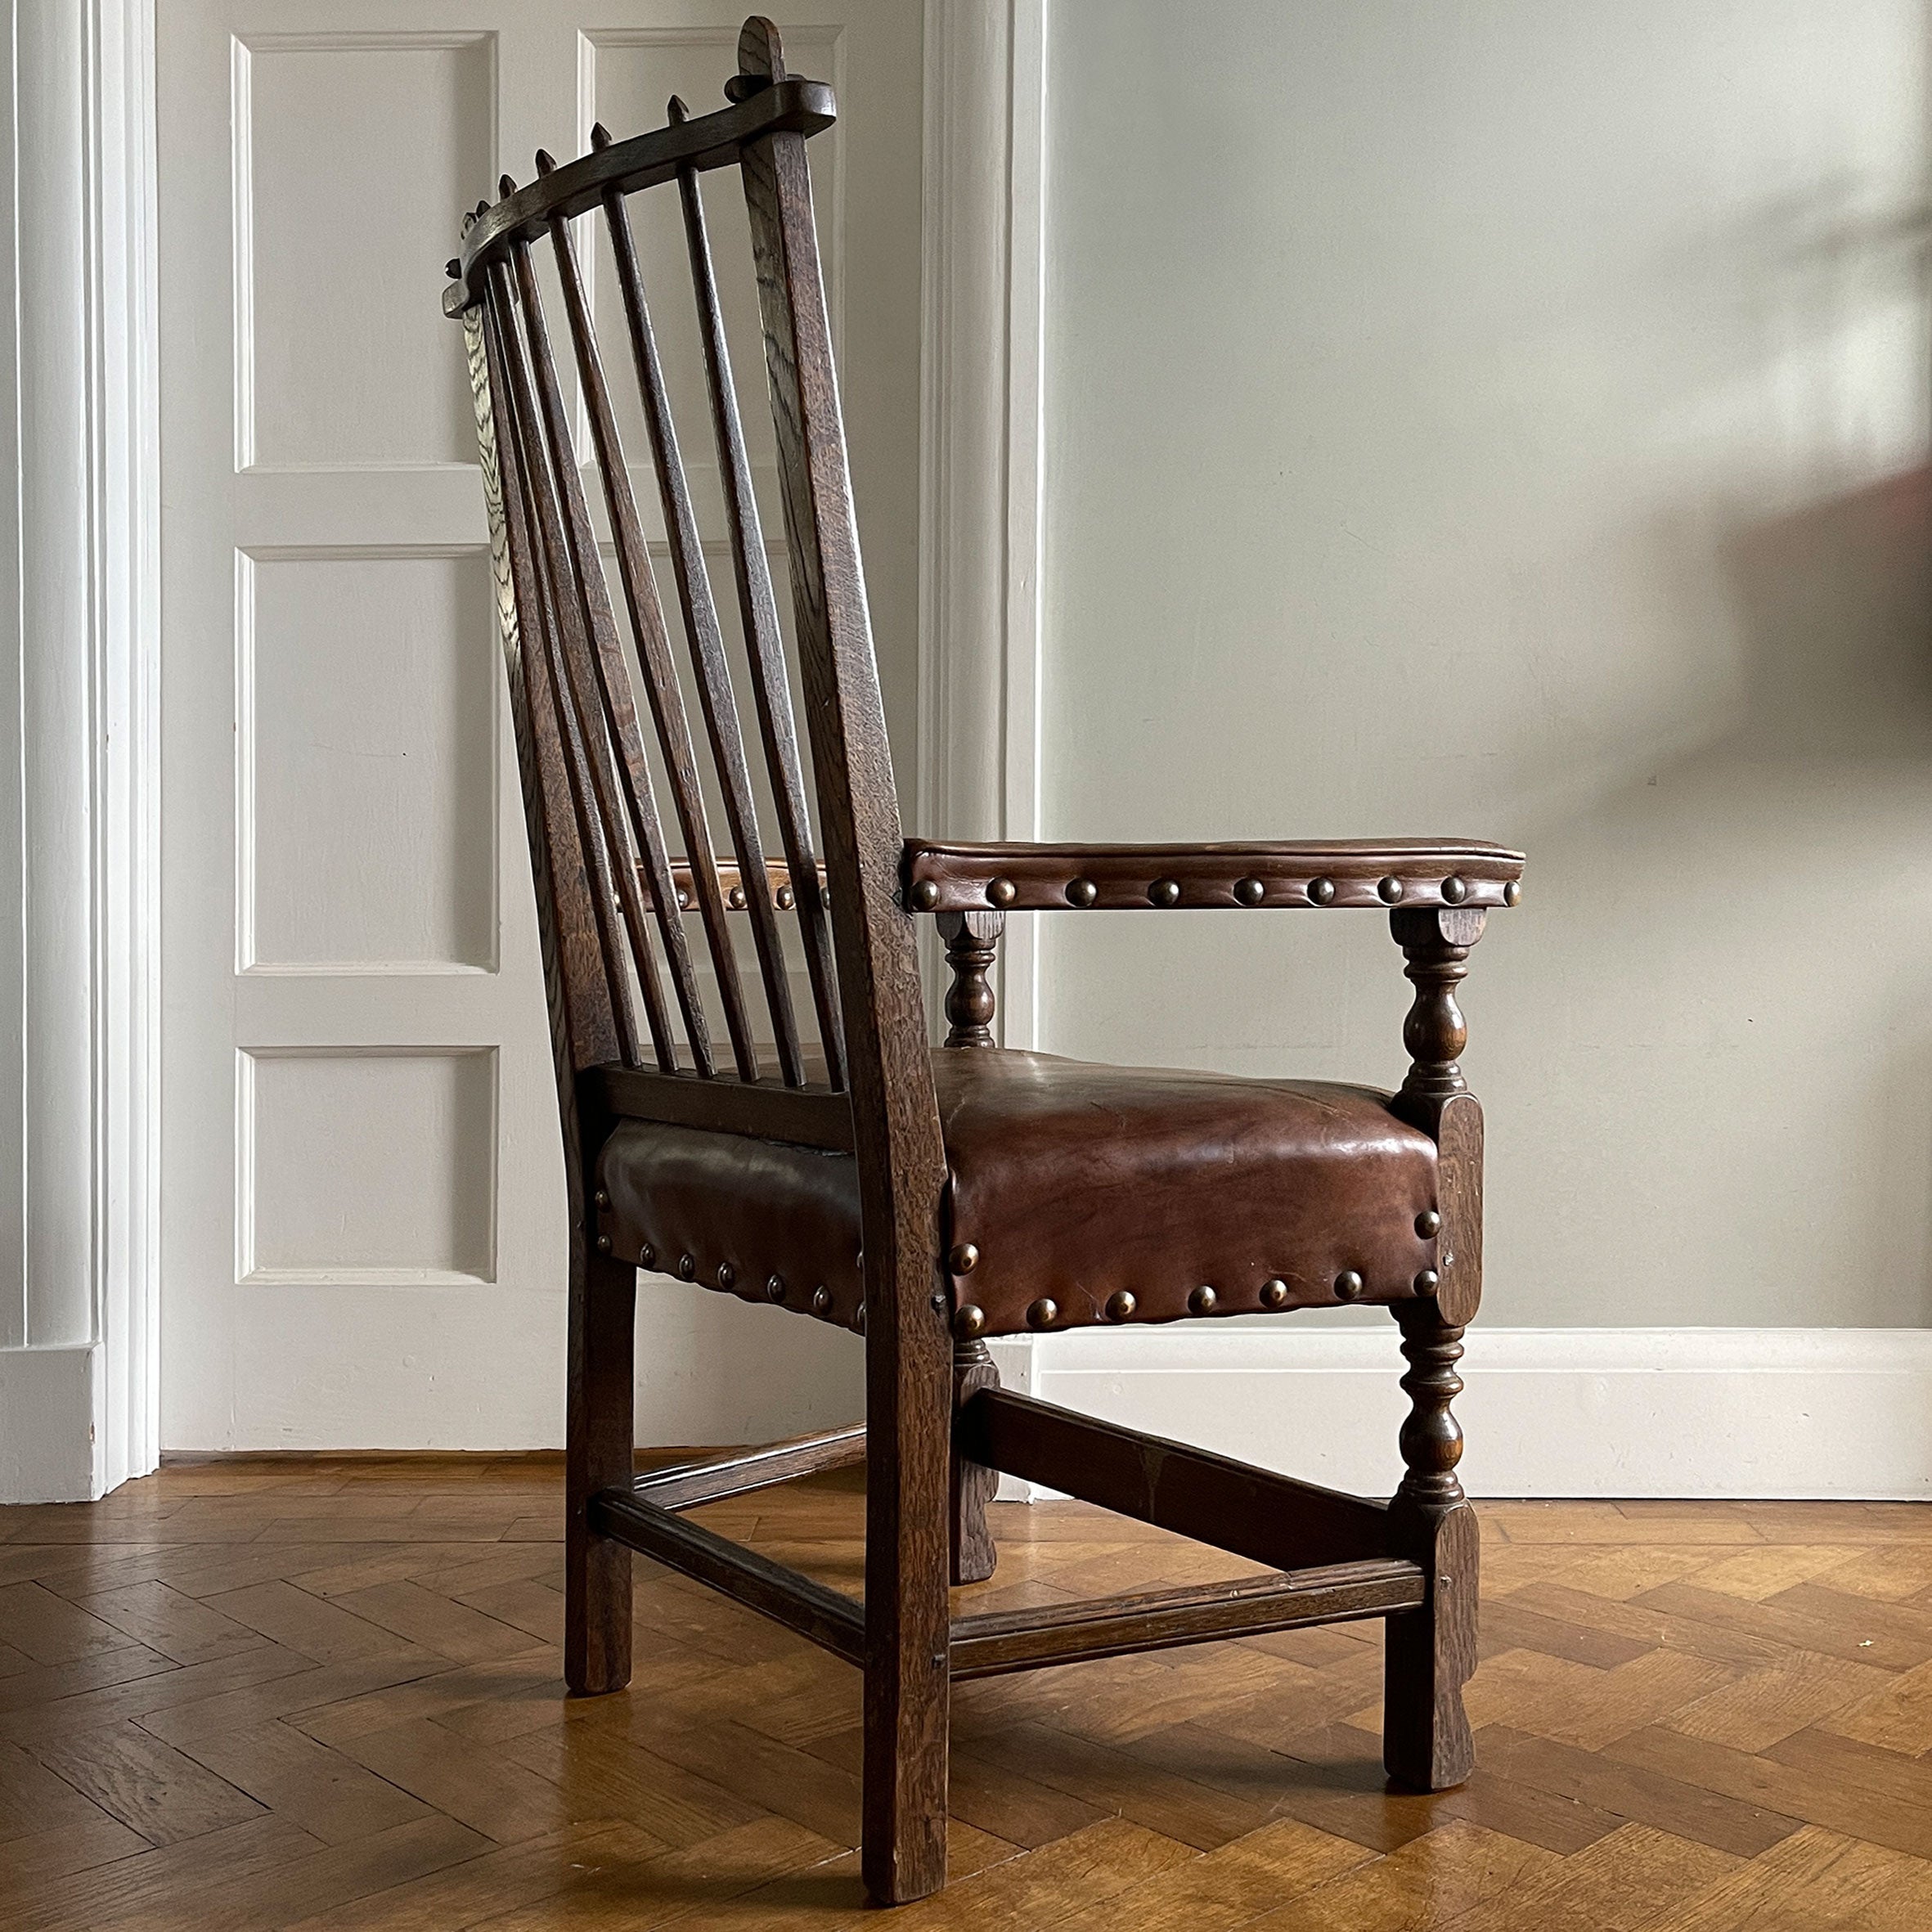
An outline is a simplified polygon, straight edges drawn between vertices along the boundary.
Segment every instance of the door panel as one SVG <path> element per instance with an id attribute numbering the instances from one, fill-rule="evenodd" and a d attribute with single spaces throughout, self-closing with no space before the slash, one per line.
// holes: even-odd
<path id="1" fill-rule="evenodd" d="M 662 123 L 670 92 L 708 112 L 735 65 L 737 7 L 618 0 L 582 25 L 547 0 L 175 0 L 160 10 L 161 290 L 164 418 L 164 1441 L 170 1446 L 517 1446 L 560 1441 L 564 1327 L 562 1175 L 524 833 L 505 707 L 462 343 L 438 304 L 461 209 L 494 194 L 499 168 L 527 179 L 534 149 L 580 152 L 600 117 L 620 137 Z M 909 780 L 915 644 L 920 12 L 910 0 L 845 0 L 788 37 L 793 63 L 840 88 L 842 122 L 811 151 L 888 708 Z M 640 1310 L 640 1438 L 726 1441 L 850 1418 L 861 1404 L 856 1341 L 647 1277 Z M 675 195 L 633 204 L 705 536 L 724 535 Z M 771 530 L 780 529 L 742 198 L 734 174 L 704 186 Z M 604 243 L 585 230 L 595 299 L 614 300 Z M 614 371 L 635 463 L 645 435 L 627 371 Z M 636 475 L 648 526 L 657 510 L 647 463 Z"/>

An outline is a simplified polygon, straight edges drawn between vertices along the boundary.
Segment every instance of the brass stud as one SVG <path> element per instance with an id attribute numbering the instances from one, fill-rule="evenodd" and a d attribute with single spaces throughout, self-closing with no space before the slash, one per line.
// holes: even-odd
<path id="1" fill-rule="evenodd" d="M 729 1262 L 720 1264 L 717 1274 L 717 1286 L 723 1290 L 729 1290 L 733 1287 L 736 1278 L 735 1268 Z"/>
<path id="2" fill-rule="evenodd" d="M 982 1310 L 977 1305 L 968 1304 L 959 1306 L 954 1315 L 952 1324 L 954 1332 L 959 1339 L 968 1340 L 976 1338 L 982 1333 L 986 1326 L 986 1319 Z"/>
<path id="3" fill-rule="evenodd" d="M 690 1253 L 685 1253 L 680 1256 L 676 1273 L 680 1278 L 688 1282 L 694 1280 L 696 1271 L 695 1258 Z"/>
<path id="4" fill-rule="evenodd" d="M 1417 1215 L 1414 1224 L 1417 1235 L 1424 1239 L 1434 1239 L 1440 1233 L 1442 1225 L 1442 1217 L 1437 1211 L 1431 1209 L 1424 1211 Z"/>
<path id="5" fill-rule="evenodd" d="M 612 1251 L 613 1245 L 611 1237 L 607 1233 L 600 1233 L 596 1238 L 596 1247 L 600 1252 L 608 1254 Z"/>
<path id="6" fill-rule="evenodd" d="M 1414 1277 L 1413 1289 L 1419 1296 L 1433 1296 L 1439 1288 L 1439 1274 L 1434 1269 L 1424 1269 Z"/>
<path id="7" fill-rule="evenodd" d="M 785 1297 L 786 1290 L 784 1282 L 781 1275 L 775 1273 L 769 1275 L 764 1287 L 767 1298 L 775 1304 L 782 1304 Z"/>
<path id="8" fill-rule="evenodd" d="M 1109 1321 L 1117 1323 L 1127 1321 L 1132 1317 L 1137 1309 L 1137 1300 L 1131 1292 L 1120 1289 L 1108 1297 L 1104 1306 L 1104 1313 Z"/>
<path id="9" fill-rule="evenodd" d="M 1306 888 L 1307 896 L 1310 902 L 1317 905 L 1326 906 L 1332 902 L 1336 895 L 1336 888 L 1332 880 L 1325 877 L 1318 877 L 1310 882 Z"/>
<path id="10" fill-rule="evenodd" d="M 778 887 L 776 896 L 776 903 L 780 910 L 791 910 L 795 904 L 795 895 L 789 883 Z"/>
<path id="11" fill-rule="evenodd" d="M 937 906 L 939 897 L 939 888 L 936 882 L 929 880 L 922 880 L 914 884 L 912 892 L 912 902 L 916 910 L 925 911 L 932 910 Z"/>
<path id="12" fill-rule="evenodd" d="M 829 884 L 820 886 L 820 895 L 821 905 L 829 909 L 832 902 L 832 896 Z"/>
<path id="13" fill-rule="evenodd" d="M 1098 898 L 1098 889 L 1094 881 L 1083 878 L 1076 878 L 1068 883 L 1065 889 L 1065 896 L 1069 903 L 1078 908 L 1090 908 Z"/>
<path id="14" fill-rule="evenodd" d="M 1458 905 L 1463 901 L 1467 893 L 1467 886 L 1459 875 L 1450 874 L 1443 880 L 1440 889 L 1442 899 L 1449 905 Z"/>
<path id="15" fill-rule="evenodd" d="M 600 1188 L 595 1191 L 594 1198 L 595 1205 L 599 1209 L 607 1209 L 610 1205 L 610 1197 L 605 1190 Z"/>
<path id="16" fill-rule="evenodd" d="M 1233 889 L 1233 896 L 1238 902 L 1246 906 L 1255 906 L 1261 904 L 1266 890 L 1261 879 L 1252 878 L 1244 878 L 1237 881 Z"/>
<path id="17" fill-rule="evenodd" d="M 1377 891 L 1378 897 L 1386 904 L 1394 904 L 1400 901 L 1404 895 L 1404 887 L 1401 880 L 1393 875 L 1386 875 L 1377 882 Z"/>
<path id="18" fill-rule="evenodd" d="M 1027 1319 L 1030 1327 L 1040 1329 L 1048 1327 L 1057 1319 L 1059 1311 L 1056 1303 L 1051 1297 L 1040 1297 L 1030 1305 L 1027 1311 Z"/>
<path id="19" fill-rule="evenodd" d="M 655 1269 L 657 1254 L 654 1245 L 645 1242 L 640 1248 L 639 1256 L 639 1265 L 646 1269 Z"/>
<path id="20" fill-rule="evenodd" d="M 980 1251 L 976 1244 L 969 1241 L 959 1243 L 953 1248 L 949 1257 L 950 1269 L 955 1275 L 963 1275 L 971 1273 L 980 1260 Z"/>
<path id="21" fill-rule="evenodd" d="M 995 877 L 988 883 L 986 890 L 987 903 L 996 909 L 1004 909 L 1011 905 L 1018 896 L 1017 888 L 1012 880 L 1001 877 Z"/>
<path id="22" fill-rule="evenodd" d="M 1346 1302 L 1357 1300 L 1364 1292 L 1364 1282 L 1359 1273 L 1350 1269 L 1337 1275 L 1334 1283 L 1334 1292 L 1337 1299 Z"/>
<path id="23" fill-rule="evenodd" d="M 831 1309 L 832 1297 L 828 1287 L 821 1285 L 814 1289 L 811 1300 L 812 1312 L 823 1317 Z"/>
<path id="24" fill-rule="evenodd" d="M 1260 1305 L 1268 1310 L 1278 1310 L 1287 1305 L 1290 1292 L 1287 1283 L 1281 1278 L 1273 1278 L 1264 1283 L 1260 1293 Z"/>
<path id="25" fill-rule="evenodd" d="M 861 1301 L 858 1305 L 855 1313 L 853 1326 L 856 1332 L 862 1336 L 866 1332 L 866 1314 L 865 1304 Z"/>
<path id="26" fill-rule="evenodd" d="M 679 888 L 676 892 L 677 904 L 680 910 L 689 910 L 691 905 L 691 898 L 689 892 L 682 888 Z"/>
<path id="27" fill-rule="evenodd" d="M 1522 887 L 1520 881 L 1512 880 L 1504 884 L 1502 895 L 1503 905 L 1512 908 L 1520 905 L 1522 896 Z"/>
<path id="28" fill-rule="evenodd" d="M 741 885 L 730 887 L 727 894 L 727 905 L 730 910 L 739 911 L 746 910 L 748 901 L 744 888 Z"/>
<path id="29" fill-rule="evenodd" d="M 1206 1315 L 1212 1313 L 1217 1305 L 1218 1298 L 1215 1290 L 1211 1286 L 1203 1284 L 1193 1289 L 1188 1296 L 1188 1305 L 1191 1313 L 1197 1315 Z"/>
<path id="30" fill-rule="evenodd" d="M 1181 896 L 1181 889 L 1178 882 L 1170 878 L 1158 878 L 1152 883 L 1146 892 L 1149 903 L 1159 907 L 1170 907 L 1177 904 Z"/>

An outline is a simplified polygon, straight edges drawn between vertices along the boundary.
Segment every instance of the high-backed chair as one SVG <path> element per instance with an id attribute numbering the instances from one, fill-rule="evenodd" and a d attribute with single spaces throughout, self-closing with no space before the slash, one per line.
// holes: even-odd
<path id="1" fill-rule="evenodd" d="M 569 1192 L 566 1677 L 576 1693 L 612 1692 L 630 1676 L 631 1550 L 710 1584 L 864 1670 L 863 1875 L 880 1901 L 917 1898 L 944 1882 L 950 1683 L 962 1678 L 1348 1618 L 1386 1620 L 1386 1764 L 1398 1784 L 1427 1791 L 1459 1782 L 1471 1761 L 1460 1690 L 1474 1664 L 1478 1531 L 1456 1476 L 1459 1341 L 1480 1293 L 1482 1118 L 1456 1064 L 1465 1033 L 1453 995 L 1489 909 L 1516 903 L 1521 855 L 1462 841 L 1180 846 L 967 845 L 903 838 L 871 641 L 805 148 L 834 118 L 829 88 L 786 74 L 776 30 L 750 20 L 723 110 L 669 125 L 558 166 L 540 153 L 536 180 L 469 217 L 446 303 L 467 340 L 506 665 L 539 913 Z M 1413 1063 L 1400 1091 L 1085 1064 L 993 1046 L 987 974 L 1006 914 L 1198 909 L 1386 911 L 1416 990 L 1403 1036 Z M 1028 1400 L 998 1387 L 986 1338 L 1340 1304 L 1383 1303 L 1400 1323 L 1413 1412 L 1400 1436 L 1406 1474 L 1392 1502 L 1357 1499 Z M 865 1425 L 635 1477 L 632 1328 L 640 1267 L 864 1336 Z M 1260 1578 L 1014 1612 L 954 1615 L 947 1586 L 992 1573 L 986 1503 L 1001 1470 L 1270 1566 Z M 670 411 L 627 199 L 673 185 L 682 203 L 753 714 L 777 840 L 765 843 L 740 711 Z M 750 214 L 810 755 L 808 784 L 698 186 L 702 171 L 737 165 Z M 863 1605 L 689 1521 L 681 1511 L 803 1473 L 863 1461 L 867 1489 Z M 569 218 L 594 211 L 604 223 L 662 504 L 699 724 L 694 730 L 636 502 Z M 931 1049 L 914 931 L 919 914 L 937 914 L 955 970 L 948 1046 Z M 552 250 L 590 439 L 579 452 L 532 253 Z M 649 723 L 643 725 L 579 465 L 593 458 Z M 770 1029 L 755 1024 L 733 923 L 742 914 Z M 729 858 L 715 851 L 699 742 L 729 834 Z M 809 1051 L 791 981 L 801 963 L 818 1045 Z M 708 991 L 687 932 L 687 910 L 711 957 Z"/>

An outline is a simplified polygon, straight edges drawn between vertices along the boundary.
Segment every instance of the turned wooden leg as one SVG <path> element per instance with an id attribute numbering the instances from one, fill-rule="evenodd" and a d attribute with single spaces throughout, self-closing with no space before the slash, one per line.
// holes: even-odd
<path id="1" fill-rule="evenodd" d="M 568 1324 L 566 1468 L 565 1677 L 572 1692 L 595 1695 L 622 1688 L 631 1676 L 631 1552 L 621 1544 L 591 1533 L 587 1519 L 588 1499 L 602 1489 L 628 1484 L 633 1473 L 635 1267 L 597 1251 L 581 1232 L 573 1241 Z"/>
<path id="2" fill-rule="evenodd" d="M 962 1457 L 955 1444 L 950 1462 L 950 1579 L 954 1585 L 985 1581 L 995 1573 L 997 1550 L 986 1521 L 986 1509 L 998 1486 L 998 1472 Z M 999 1377 L 984 1341 L 972 1339 L 955 1341 L 953 1359 L 954 1404 L 955 1413 L 978 1390 L 998 1386 Z"/>
<path id="3" fill-rule="evenodd" d="M 996 1001 L 989 981 L 1004 925 L 1004 913 L 990 910 L 940 914 L 935 923 L 945 945 L 952 980 L 944 1002 L 950 1029 L 945 1045 L 950 1048 L 990 1048 L 995 1045 L 991 1029 Z"/>
<path id="4" fill-rule="evenodd" d="M 1463 1385 L 1455 1371 L 1463 1329 L 1444 1322 L 1436 1302 L 1424 1299 L 1394 1306 L 1410 1370 L 1401 1381 L 1413 1406 L 1401 1431 L 1400 1447 L 1407 1472 L 1390 1508 L 1391 1528 L 1397 1548 L 1422 1566 L 1428 1596 L 1424 1606 L 1386 1620 L 1384 1729 L 1385 1766 L 1392 1781 L 1412 1790 L 1437 1791 L 1463 1782 L 1473 1766 L 1473 1751 L 1461 1689 L 1476 1668 L 1480 1541 L 1476 1517 L 1455 1473 L 1463 1441 L 1449 1405 Z"/>

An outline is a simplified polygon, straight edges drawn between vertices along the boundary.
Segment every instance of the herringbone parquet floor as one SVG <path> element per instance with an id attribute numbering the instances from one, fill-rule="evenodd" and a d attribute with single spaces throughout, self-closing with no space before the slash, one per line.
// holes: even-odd
<path id="1" fill-rule="evenodd" d="M 560 1695 L 557 1470 L 544 1460 L 321 1459 L 177 1464 L 96 1506 L 0 1511 L 0 1926 L 209 1932 L 611 1927 L 834 1928 L 865 1917 L 856 1875 L 857 1677 L 846 1667 L 724 1601 L 640 1564 L 636 1681 L 622 1696 L 571 1703 Z M 1484 1768 L 1466 1790 L 1433 1799 L 1386 1795 L 1377 1771 L 1378 1627 L 1299 1633 L 971 1684 L 956 1696 L 952 1887 L 895 1916 L 895 1925 L 1076 1932 L 1925 1932 L 1932 1926 L 1932 1510 L 1873 1504 L 1488 1504 L 1483 1665 L 1470 1699 Z M 1242 1566 L 1078 1505 L 1000 1509 L 1000 1575 L 973 1596 L 986 1607 L 1240 1572 Z M 856 1592 L 860 1496 L 836 1477 L 718 1506 L 706 1518 Z"/>

